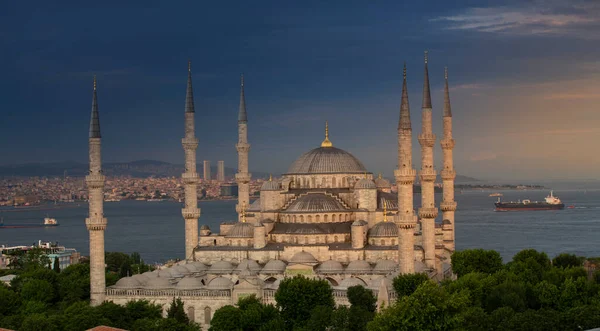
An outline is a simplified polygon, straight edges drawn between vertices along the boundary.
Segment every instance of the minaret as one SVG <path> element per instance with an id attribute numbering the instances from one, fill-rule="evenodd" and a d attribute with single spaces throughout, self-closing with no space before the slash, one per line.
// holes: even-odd
<path id="1" fill-rule="evenodd" d="M 249 206 L 249 183 L 252 175 L 248 171 L 248 153 L 250 148 L 250 144 L 248 144 L 247 131 L 247 117 L 244 92 L 244 79 L 242 74 L 241 79 L 240 101 L 238 119 L 238 143 L 235 145 L 238 153 L 238 172 L 235 176 L 238 186 L 238 203 L 236 206 L 236 211 L 238 214 L 238 218 L 241 222 L 244 206 Z"/>
<path id="2" fill-rule="evenodd" d="M 455 230 L 454 223 L 455 211 L 458 205 L 454 200 L 454 182 L 456 175 L 453 165 L 453 150 L 455 142 L 452 136 L 452 117 L 449 93 L 448 78 L 448 72 L 446 66 L 445 71 L 444 102 L 443 119 L 443 138 L 440 143 L 443 151 L 443 169 L 441 172 L 441 176 L 443 183 L 443 200 L 440 205 L 443 215 L 443 222 L 444 244 L 450 251 L 455 251 Z"/>
<path id="3" fill-rule="evenodd" d="M 421 170 L 419 175 L 421 184 L 421 207 L 419 210 L 419 216 L 421 220 L 422 235 L 425 258 L 425 263 L 430 269 L 435 269 L 435 218 L 437 217 L 438 211 L 435 206 L 434 185 L 436 174 L 434 167 L 433 149 L 436 138 L 432 131 L 432 108 L 428 72 L 428 52 L 425 50 L 424 84 L 423 89 L 422 114 L 422 132 L 418 138 L 421 148 L 422 157 L 421 166 Z"/>
<path id="4" fill-rule="evenodd" d="M 195 115 L 191 71 L 191 60 L 188 64 L 188 74 L 186 98 L 185 111 L 185 136 L 182 140 L 182 144 L 185 154 L 185 171 L 182 175 L 182 179 L 184 184 L 185 200 L 185 204 L 182 210 L 182 214 L 185 221 L 185 259 L 193 259 L 194 248 L 198 245 L 198 219 L 200 216 L 200 211 L 197 200 L 197 185 L 199 181 L 199 177 L 196 171 L 196 151 L 198 144 L 198 140 L 195 136 L 195 128 L 194 113 Z"/>
<path id="5" fill-rule="evenodd" d="M 415 269 L 414 241 L 414 234 L 417 218 L 414 211 L 413 200 L 413 185 L 416 175 L 416 171 L 412 167 L 412 133 L 406 75 L 406 65 L 404 63 L 402 95 L 400 109 L 400 115 L 398 129 L 398 168 L 394 172 L 395 177 L 398 188 L 398 211 L 396 221 L 399 227 L 399 250 L 398 255 L 399 269 L 402 274 L 414 273 Z"/>
<path id="6" fill-rule="evenodd" d="M 107 224 L 107 220 L 103 215 L 104 185 L 105 177 L 102 173 L 101 164 L 101 137 L 96 88 L 97 89 L 96 77 L 94 75 L 93 90 L 93 97 L 89 136 L 89 162 L 90 168 L 89 173 L 86 177 L 86 183 L 88 188 L 89 216 L 86 220 L 86 226 L 89 232 L 90 240 L 90 287 L 91 305 L 94 306 L 100 305 L 104 300 L 105 296 L 105 262 L 104 233 Z"/>

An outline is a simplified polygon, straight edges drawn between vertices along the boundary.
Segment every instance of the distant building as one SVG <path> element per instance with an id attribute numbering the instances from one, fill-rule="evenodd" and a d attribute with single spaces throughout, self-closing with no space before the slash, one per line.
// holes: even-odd
<path id="1" fill-rule="evenodd" d="M 237 198 L 238 194 L 238 184 L 236 183 L 225 183 L 220 186 L 221 192 L 220 196 L 232 196 L 230 197 L 236 196 Z"/>
<path id="2" fill-rule="evenodd" d="M 0 269 L 8 269 L 11 261 L 9 253 L 13 253 L 19 251 L 25 252 L 34 248 L 39 248 L 43 249 L 50 260 L 50 268 L 54 267 L 55 258 L 58 258 L 61 270 L 73 264 L 79 263 L 80 259 L 80 253 L 73 248 L 67 248 L 63 246 L 59 246 L 57 243 L 43 242 L 40 240 L 37 245 L 27 246 L 16 246 L 8 247 L 4 246 L 0 247 L 1 254 L 0 257 Z"/>
<path id="3" fill-rule="evenodd" d="M 222 182 L 224 182 L 225 178 L 224 163 L 224 161 L 218 161 L 218 166 L 217 171 L 218 169 L 217 176 L 217 181 Z"/>
<path id="4" fill-rule="evenodd" d="M 208 181 L 211 180 L 210 162 L 211 161 L 205 160 L 203 162 L 204 180 Z"/>

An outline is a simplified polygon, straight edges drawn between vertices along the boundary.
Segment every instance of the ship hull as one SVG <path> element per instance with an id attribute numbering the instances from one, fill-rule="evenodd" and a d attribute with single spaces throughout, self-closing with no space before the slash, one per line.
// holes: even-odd
<path id="1" fill-rule="evenodd" d="M 561 204 L 536 203 L 530 203 L 526 204 L 522 203 L 495 203 L 495 211 L 528 211 L 551 210 L 560 210 L 564 209 L 565 205 L 561 203 Z"/>

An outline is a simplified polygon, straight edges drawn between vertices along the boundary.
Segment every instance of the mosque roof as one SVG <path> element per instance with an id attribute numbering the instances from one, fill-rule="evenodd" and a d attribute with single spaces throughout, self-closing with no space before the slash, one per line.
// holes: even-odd
<path id="1" fill-rule="evenodd" d="M 234 267 L 230 262 L 226 261 L 218 261 L 213 263 L 209 269 L 209 273 L 216 274 L 220 274 L 231 273 L 232 270 L 233 272 Z"/>
<path id="2" fill-rule="evenodd" d="M 355 184 L 354 189 L 376 189 L 376 185 L 374 181 L 373 183 L 373 180 L 366 178 L 364 178 L 360 180 Z"/>
<path id="3" fill-rule="evenodd" d="M 377 188 L 391 188 L 391 183 L 387 180 L 381 177 L 381 175 L 379 175 L 374 181 Z"/>
<path id="4" fill-rule="evenodd" d="M 290 263 L 303 263 L 307 264 L 318 263 L 318 262 L 312 254 L 308 252 L 302 251 L 297 253 L 290 259 Z"/>
<path id="5" fill-rule="evenodd" d="M 195 262 L 189 263 L 194 266 L 195 266 L 196 270 L 200 271 L 204 271 L 208 269 L 208 268 L 204 263 L 197 261 Z"/>
<path id="6" fill-rule="evenodd" d="M 288 206 L 283 212 L 320 212 L 347 211 L 347 208 L 343 205 L 341 201 L 333 197 L 333 196 L 322 193 L 310 193 L 301 195 Z"/>
<path id="7" fill-rule="evenodd" d="M 202 284 L 202 282 L 201 278 L 187 276 L 183 278 L 177 283 L 176 288 L 181 289 L 188 290 L 195 289 L 204 288 L 204 284 Z"/>
<path id="8" fill-rule="evenodd" d="M 160 277 L 156 277 L 158 278 L 153 278 L 151 279 L 147 282 L 145 287 L 151 289 L 162 289 L 171 288 L 173 287 L 169 280 L 166 278 Z"/>
<path id="9" fill-rule="evenodd" d="M 378 260 L 373 270 L 373 272 L 378 273 L 382 273 L 386 274 L 390 272 L 396 270 L 397 266 L 396 262 L 392 260 Z"/>
<path id="10" fill-rule="evenodd" d="M 351 232 L 351 226 L 352 222 L 321 223 L 286 223 L 276 222 L 270 234 L 339 234 L 347 234 Z"/>
<path id="11" fill-rule="evenodd" d="M 382 278 L 375 279 L 369 282 L 368 288 L 375 291 L 379 290 L 380 287 L 382 283 L 385 283 L 388 289 L 393 289 L 393 281 L 390 279 L 386 277 L 382 277 Z"/>
<path id="12" fill-rule="evenodd" d="M 131 277 L 125 277 L 120 279 L 119 279 L 114 286 L 116 288 L 130 289 L 131 288 L 138 288 L 142 286 L 142 285 L 138 279 Z"/>
<path id="13" fill-rule="evenodd" d="M 237 223 L 230 229 L 226 235 L 227 238 L 252 238 L 253 236 L 254 228 L 253 224 L 245 222 L 241 222 Z"/>
<path id="14" fill-rule="evenodd" d="M 367 171 L 363 164 L 355 157 L 351 154 L 341 149 L 333 147 L 318 147 L 300 156 L 289 168 L 287 174 L 326 174 L 335 173 L 362 174 Z"/>
<path id="15" fill-rule="evenodd" d="M 263 191 L 277 191 L 281 190 L 281 186 L 279 182 L 275 180 L 273 180 L 271 176 L 270 176 L 269 180 L 264 182 L 262 185 L 260 190 Z"/>
<path id="16" fill-rule="evenodd" d="M 286 268 L 286 263 L 280 260 L 271 260 L 267 262 L 267 264 L 262 268 L 261 272 L 264 273 L 279 273 L 283 272 Z"/>
<path id="17" fill-rule="evenodd" d="M 344 269 L 342 265 L 339 261 L 331 260 L 329 260 L 322 263 L 317 267 L 317 271 L 320 273 L 325 274 L 336 274 L 343 273 Z"/>
<path id="18" fill-rule="evenodd" d="M 172 270 L 176 271 L 181 274 L 186 275 L 191 273 L 191 271 L 183 265 L 177 265 L 173 267 L 172 266 Z"/>
<path id="19" fill-rule="evenodd" d="M 209 282 L 207 288 L 209 289 L 216 290 L 220 290 L 231 289 L 233 286 L 233 282 L 228 278 L 226 278 L 221 276 L 215 278 Z"/>
<path id="20" fill-rule="evenodd" d="M 380 209 L 384 209 L 384 205 L 386 206 L 387 210 L 397 210 L 398 208 L 398 198 L 397 194 L 379 191 L 377 192 L 378 198 L 378 204 L 377 208 Z"/>
<path id="21" fill-rule="evenodd" d="M 361 286 L 365 287 L 366 285 L 363 281 L 357 278 L 351 277 L 352 278 L 347 278 L 345 279 L 340 282 L 338 287 L 346 289 L 353 286 Z"/>
<path id="22" fill-rule="evenodd" d="M 369 263 L 367 261 L 363 260 L 355 260 L 351 262 L 350 262 L 348 266 L 346 268 L 345 272 L 349 274 L 358 273 L 367 273 L 371 272 L 371 267 Z"/>
<path id="23" fill-rule="evenodd" d="M 260 198 L 258 198 L 254 201 L 253 201 L 247 209 L 246 211 L 260 211 L 261 204 L 260 202 Z"/>
<path id="24" fill-rule="evenodd" d="M 369 224 L 366 221 L 362 220 L 357 220 L 352 223 L 352 226 L 363 226 Z"/>
<path id="25" fill-rule="evenodd" d="M 241 262 L 240 263 L 235 269 L 236 272 L 240 272 L 246 269 L 247 268 L 252 271 L 259 271 L 263 268 L 254 260 L 253 260 L 246 259 Z"/>
<path id="26" fill-rule="evenodd" d="M 378 223 L 369 230 L 368 236 L 371 237 L 398 237 L 398 227 L 395 223 L 391 222 L 381 222 L 379 223 Z"/>

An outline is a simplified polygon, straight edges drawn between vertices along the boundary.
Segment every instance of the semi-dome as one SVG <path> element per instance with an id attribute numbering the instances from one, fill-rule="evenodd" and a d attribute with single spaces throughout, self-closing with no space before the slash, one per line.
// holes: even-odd
<path id="1" fill-rule="evenodd" d="M 323 262 L 317 269 L 319 273 L 326 274 L 336 274 L 343 273 L 344 269 L 341 263 L 337 261 L 332 260 L 328 260 L 328 261 Z"/>
<path id="2" fill-rule="evenodd" d="M 386 274 L 395 270 L 397 266 L 396 262 L 392 260 L 378 260 L 373 270 L 373 272 L 377 273 Z"/>
<path id="3" fill-rule="evenodd" d="M 398 228 L 396 224 L 392 222 L 379 222 L 381 223 L 377 223 L 374 227 L 369 230 L 369 232 L 368 236 L 371 237 L 398 237 Z"/>
<path id="4" fill-rule="evenodd" d="M 215 290 L 220 290 L 231 289 L 233 286 L 233 282 L 228 278 L 226 278 L 221 276 L 221 277 L 214 278 L 214 279 L 210 281 L 207 287 L 208 289 Z"/>
<path id="5" fill-rule="evenodd" d="M 145 287 L 149 289 L 164 289 L 171 288 L 173 287 L 169 280 L 166 278 L 160 277 L 156 277 L 158 278 L 153 278 L 151 279 L 147 282 Z"/>
<path id="6" fill-rule="evenodd" d="M 286 208 L 284 212 L 320 212 L 347 211 L 344 205 L 337 199 L 329 195 L 321 193 L 308 193 L 300 196 L 295 200 Z"/>
<path id="7" fill-rule="evenodd" d="M 240 263 L 235 269 L 236 272 L 240 272 L 246 269 L 250 269 L 249 270 L 258 272 L 262 269 L 260 265 L 255 261 L 253 260 L 246 259 L 241 262 Z"/>
<path id="8" fill-rule="evenodd" d="M 269 260 L 266 265 L 262 268 L 261 273 L 266 273 L 270 274 L 275 273 L 282 273 L 285 271 L 286 267 L 286 263 L 280 260 Z"/>
<path id="9" fill-rule="evenodd" d="M 382 189 L 387 189 L 391 188 L 391 183 L 385 179 L 381 177 L 381 173 L 374 181 L 377 188 Z"/>
<path id="10" fill-rule="evenodd" d="M 349 287 L 356 286 L 361 286 L 365 287 L 366 285 L 363 281 L 357 278 L 351 277 L 352 278 L 347 278 L 341 281 L 338 286 L 339 288 L 348 289 Z"/>
<path id="11" fill-rule="evenodd" d="M 290 259 L 291 264 L 292 263 L 305 263 L 309 264 L 314 263 L 318 263 L 318 262 L 312 254 L 308 252 L 302 251 L 297 253 Z"/>
<path id="12" fill-rule="evenodd" d="M 333 147 L 318 147 L 302 155 L 292 164 L 288 170 L 288 174 L 318 174 L 333 173 L 356 174 L 363 174 L 367 171 L 362 163 L 355 157 L 351 154 L 341 149 Z"/>
<path id="13" fill-rule="evenodd" d="M 351 262 L 350 262 L 345 271 L 345 272 L 349 274 L 353 274 L 358 273 L 358 274 L 363 273 L 370 273 L 371 271 L 371 267 L 369 263 L 367 261 L 363 260 L 356 260 Z"/>
<path id="14" fill-rule="evenodd" d="M 202 282 L 201 278 L 187 276 L 183 278 L 177 283 L 176 288 L 184 290 L 190 290 L 203 288 L 204 286 Z"/>
<path id="15" fill-rule="evenodd" d="M 229 231 L 226 236 L 228 238 L 252 238 L 253 236 L 254 228 L 252 224 L 251 223 L 243 222 L 239 222 L 234 225 Z"/>
<path id="16" fill-rule="evenodd" d="M 135 278 L 131 277 L 126 277 L 119 279 L 114 286 L 116 288 L 128 289 L 137 288 L 141 287 L 142 284 Z"/>
<path id="17" fill-rule="evenodd" d="M 372 180 L 367 178 L 364 178 L 360 180 L 355 184 L 354 189 L 376 189 L 376 185 Z"/>
<path id="18" fill-rule="evenodd" d="M 232 272 L 234 268 L 234 267 L 230 262 L 226 261 L 218 261 L 214 263 L 213 263 L 209 269 L 209 273 L 216 274 L 227 274 Z"/>

